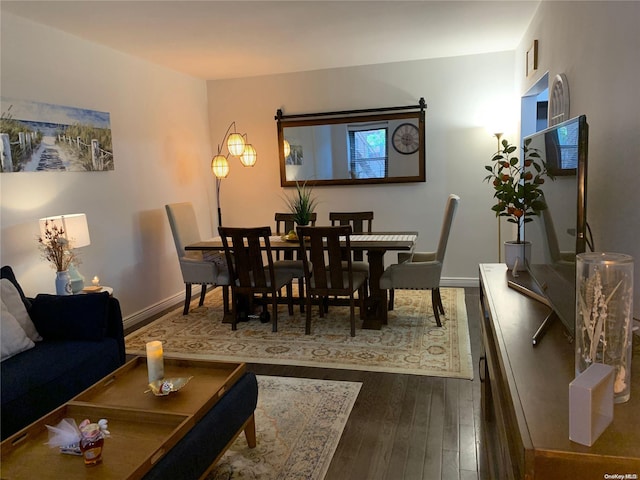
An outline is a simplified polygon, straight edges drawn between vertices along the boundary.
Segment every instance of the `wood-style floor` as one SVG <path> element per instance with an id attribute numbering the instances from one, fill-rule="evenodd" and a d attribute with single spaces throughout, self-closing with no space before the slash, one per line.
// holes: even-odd
<path id="1" fill-rule="evenodd" d="M 480 424 L 480 385 L 477 368 L 481 345 L 479 325 L 478 288 L 465 288 L 465 297 L 469 322 L 474 371 L 474 381 L 447 378 L 275 365 L 249 364 L 248 369 L 258 374 L 352 381 L 362 382 L 361 390 L 348 421 L 326 477 L 329 480 L 416 480 L 420 479 L 429 480 L 475 480 L 484 478 Z"/>
<path id="2" fill-rule="evenodd" d="M 248 364 L 248 369 L 258 374 L 362 382 L 362 386 L 326 476 L 326 480 L 482 480 L 486 477 L 482 451 L 480 423 L 480 385 L 477 368 L 481 347 L 479 301 L 479 288 L 464 288 L 469 325 L 474 373 L 474 381 L 446 378 L 280 365 Z"/>

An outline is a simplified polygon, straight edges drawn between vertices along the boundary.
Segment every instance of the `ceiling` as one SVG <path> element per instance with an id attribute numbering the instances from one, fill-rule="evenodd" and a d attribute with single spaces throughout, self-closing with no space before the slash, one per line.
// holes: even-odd
<path id="1" fill-rule="evenodd" d="M 0 7 L 2 13 L 8 12 L 195 77 L 206 79 L 224 79 L 342 67 L 486 53 L 516 49 L 540 1 L 406 1 L 398 0 L 376 1 L 357 0 L 347 1 L 306 0 L 290 1 L 217 1 L 213 0 L 73 1 L 17 1 L 1 0 Z"/>

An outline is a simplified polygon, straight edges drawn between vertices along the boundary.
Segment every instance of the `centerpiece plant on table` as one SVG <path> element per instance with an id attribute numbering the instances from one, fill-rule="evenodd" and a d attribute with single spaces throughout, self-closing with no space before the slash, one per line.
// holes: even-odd
<path id="1" fill-rule="evenodd" d="M 301 184 L 296 181 L 296 192 L 291 196 L 285 197 L 285 201 L 291 213 L 293 213 L 295 223 L 300 226 L 304 226 L 308 225 L 317 205 L 317 199 L 312 194 L 312 187 L 307 186 L 306 182 Z M 295 235 L 295 231 L 287 233 Z"/>
<path id="2" fill-rule="evenodd" d="M 553 177 L 547 168 L 547 164 L 541 156 L 538 149 L 530 148 L 530 139 L 526 140 L 523 148 L 524 160 L 522 161 L 514 154 L 518 148 L 504 139 L 501 143 L 501 147 L 493 156 L 490 164 L 484 167 L 490 173 L 483 179 L 493 185 L 496 203 L 490 208 L 497 217 L 506 217 L 508 222 L 516 225 L 517 235 L 515 244 L 523 244 L 521 237 L 522 228 L 524 224 L 533 221 L 533 216 L 539 216 L 540 212 L 547 208 L 541 187 L 545 181 L 545 176 L 553 180 Z"/>

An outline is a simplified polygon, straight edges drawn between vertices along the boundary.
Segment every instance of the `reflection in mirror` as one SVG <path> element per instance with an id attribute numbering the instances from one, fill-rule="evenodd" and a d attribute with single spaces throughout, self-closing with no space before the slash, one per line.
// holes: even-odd
<path id="1" fill-rule="evenodd" d="M 281 109 L 277 112 L 281 186 L 295 186 L 296 182 L 306 182 L 312 186 L 327 185 L 419 182 L 425 182 L 425 170 L 424 99 L 420 99 L 420 105 L 386 108 L 283 116 Z"/>

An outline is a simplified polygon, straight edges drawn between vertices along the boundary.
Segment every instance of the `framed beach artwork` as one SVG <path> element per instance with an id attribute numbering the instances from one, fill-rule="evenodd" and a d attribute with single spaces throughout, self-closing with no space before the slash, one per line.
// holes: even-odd
<path id="1" fill-rule="evenodd" d="M 114 164 L 109 113 L 85 109 L 38 102 L 0 97 L 0 164 L 1 172 L 90 171 L 114 171 Z"/>

